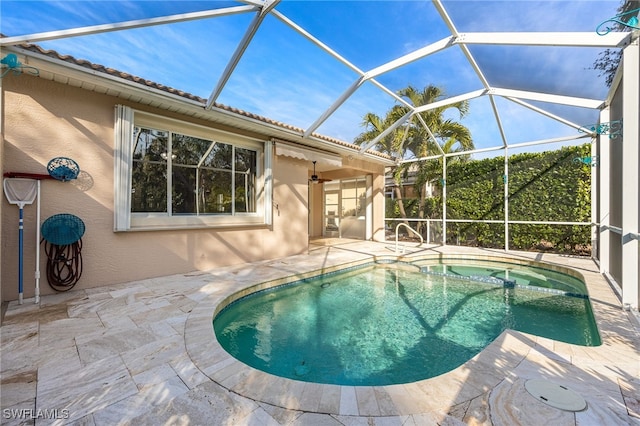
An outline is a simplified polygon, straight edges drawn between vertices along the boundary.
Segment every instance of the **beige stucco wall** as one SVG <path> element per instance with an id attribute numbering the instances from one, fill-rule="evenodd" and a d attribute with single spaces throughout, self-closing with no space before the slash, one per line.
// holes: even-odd
<path id="1" fill-rule="evenodd" d="M 310 237 L 322 237 L 323 225 L 322 219 L 323 217 L 323 189 L 322 185 L 309 185 L 310 207 Z"/>
<path id="2" fill-rule="evenodd" d="M 372 240 L 382 242 L 386 239 L 384 222 L 385 208 L 385 200 L 384 187 L 385 183 L 384 168 L 379 172 L 372 175 L 372 185 L 373 191 L 372 195 L 373 199 L 373 216 L 372 220 L 373 226 L 373 233 Z"/>
<path id="3" fill-rule="evenodd" d="M 41 222 L 54 214 L 71 213 L 81 218 L 86 226 L 82 251 L 84 267 L 82 277 L 74 289 L 90 288 L 154 277 L 214 268 L 220 266 L 282 257 L 307 252 L 309 239 L 308 181 L 311 166 L 307 162 L 281 156 L 274 157 L 274 199 L 273 225 L 241 228 L 159 231 L 113 232 L 114 186 L 114 105 L 124 103 L 134 108 L 188 121 L 185 117 L 126 102 L 111 96 L 96 93 L 26 75 L 17 76 L 10 73 L 2 81 L 3 108 L 2 113 L 2 172 L 21 172 L 47 174 L 46 165 L 54 157 L 68 157 L 77 161 L 81 169 L 78 179 L 68 182 L 41 180 Z M 18 207 L 9 204 L 3 195 L 0 207 L 1 301 L 16 300 L 18 296 Z M 356 157 L 343 157 L 343 169 L 327 174 L 329 179 L 371 175 L 374 183 L 374 240 L 384 241 L 384 166 Z M 24 298 L 34 297 L 36 242 L 36 203 L 24 207 Z M 322 197 L 320 192 L 313 203 L 312 222 L 318 228 L 310 234 L 321 233 Z M 47 283 L 45 272 L 46 258 L 41 245 L 41 295 L 54 293 Z M 212 125 L 205 122 L 195 122 L 202 125 Z"/>
<path id="4" fill-rule="evenodd" d="M 71 213 L 81 218 L 86 226 L 82 251 L 84 266 L 82 278 L 75 288 L 88 288 L 164 275 L 211 269 L 217 266 L 281 257 L 306 251 L 308 247 L 307 179 L 308 173 L 306 163 L 277 156 L 274 161 L 274 197 L 280 209 L 274 212 L 273 225 L 238 229 L 160 231 L 113 233 L 113 217 L 114 171 L 113 146 L 114 104 L 121 103 L 118 99 L 27 76 L 8 75 L 3 81 L 4 111 L 4 143 L 2 161 L 2 172 L 46 173 L 46 166 L 50 159 L 60 156 L 69 157 L 78 162 L 82 171 L 78 179 L 70 182 L 43 180 L 41 190 L 41 221 L 56 213 Z M 18 293 L 18 207 L 9 204 L 3 195 L 1 211 L 2 225 L 1 256 L 2 300 L 16 300 Z M 36 238 L 36 203 L 24 207 L 24 298 L 34 297 Z M 53 293 L 45 278 L 45 255 L 41 250 L 41 295 Z"/>

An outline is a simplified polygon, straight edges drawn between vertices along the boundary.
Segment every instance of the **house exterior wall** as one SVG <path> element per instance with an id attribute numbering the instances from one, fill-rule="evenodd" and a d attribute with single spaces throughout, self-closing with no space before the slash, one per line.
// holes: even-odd
<path id="1" fill-rule="evenodd" d="M 321 237 L 323 229 L 323 207 L 324 203 L 323 196 L 323 190 L 322 185 L 309 185 L 309 195 L 311 199 L 310 204 L 310 237 Z"/>
<path id="2" fill-rule="evenodd" d="M 273 196 L 279 208 L 273 212 L 273 225 L 241 228 L 121 232 L 113 232 L 114 200 L 114 104 L 123 103 L 120 99 L 25 75 L 8 75 L 3 81 L 3 143 L 2 172 L 47 173 L 46 166 L 52 158 L 62 156 L 74 159 L 82 169 L 78 179 L 67 182 L 46 179 L 41 182 L 41 221 L 57 213 L 70 213 L 82 218 L 87 229 L 82 239 L 83 274 L 75 289 L 89 288 L 160 276 L 214 268 L 220 266 L 281 257 L 304 252 L 308 249 L 307 164 L 285 157 L 274 157 L 273 175 L 274 179 Z M 2 234 L 1 271 L 2 300 L 16 300 L 18 293 L 18 207 L 10 204 L 2 196 L 1 217 Z M 24 207 L 24 298 L 33 297 L 36 247 L 36 203 Z M 42 249 L 40 265 L 41 277 L 40 286 L 42 295 L 54 293 L 47 283 L 45 274 L 46 258 Z M 134 108 L 153 110 L 142 106 L 130 104 Z M 154 111 L 168 116 L 164 111 Z"/>
<path id="3" fill-rule="evenodd" d="M 0 79 L 0 168 L 3 168 L 4 150 L 4 120 L 1 115 L 4 110 L 3 95 L 1 90 L 2 82 Z M 1 224 L 1 219 L 3 216 L 3 212 L 5 204 L 6 203 L 2 202 L 0 204 L 0 302 L 4 301 L 2 287 L 2 277 L 4 261 L 1 256 L 2 252 L 2 247 L 4 247 L 3 237 L 4 233 L 4 228 Z M 2 304 L 0 316 L 0 325 L 4 317 L 4 304 Z"/>
<path id="4" fill-rule="evenodd" d="M 333 181 L 357 178 L 361 178 L 367 176 L 371 176 L 371 199 L 367 200 L 372 204 L 371 215 L 371 229 L 367 230 L 366 234 L 371 236 L 366 238 L 380 242 L 385 241 L 384 222 L 384 209 L 385 205 L 384 188 L 384 173 L 385 169 L 384 165 L 380 165 L 350 156 L 343 159 L 343 166 L 341 169 L 319 173 L 318 174 L 321 179 L 328 179 Z M 311 185 L 309 193 L 311 198 L 310 223 L 310 237 L 322 237 L 324 224 L 323 220 L 324 214 L 323 184 Z"/>
<path id="5" fill-rule="evenodd" d="M 372 223 L 373 227 L 372 232 L 372 240 L 382 242 L 386 240 L 385 230 L 385 185 L 385 181 L 384 168 L 382 168 L 380 172 L 372 175 L 372 192 L 373 214 Z"/>

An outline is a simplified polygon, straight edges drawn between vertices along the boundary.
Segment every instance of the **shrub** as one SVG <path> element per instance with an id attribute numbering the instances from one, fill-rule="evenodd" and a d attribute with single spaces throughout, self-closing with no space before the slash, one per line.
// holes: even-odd
<path id="1" fill-rule="evenodd" d="M 590 144 L 580 146 L 564 147 L 558 150 L 535 153 L 524 153 L 510 156 L 508 164 L 509 180 L 505 182 L 504 157 L 450 163 L 447 168 L 446 184 L 447 196 L 447 220 L 492 220 L 505 221 L 505 183 L 508 187 L 508 212 L 510 221 L 559 222 L 591 222 L 591 165 L 581 160 L 590 156 Z M 538 224 L 509 224 L 509 247 L 515 249 L 576 254 L 589 254 L 591 242 L 591 231 L 589 226 Z M 447 230 L 447 243 L 500 248 L 504 248 L 504 223 L 449 223 Z M 442 195 L 438 195 L 428 200 L 432 219 L 441 215 Z M 414 203 L 408 202 L 407 214 L 413 218 L 417 217 Z"/>

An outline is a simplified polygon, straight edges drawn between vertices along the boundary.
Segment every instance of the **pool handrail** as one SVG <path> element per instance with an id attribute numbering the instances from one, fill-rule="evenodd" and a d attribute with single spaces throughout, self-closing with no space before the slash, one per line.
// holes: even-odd
<path id="1" fill-rule="evenodd" d="M 399 233 L 399 227 L 404 226 L 410 231 L 419 237 L 421 242 L 418 246 L 419 248 L 423 243 L 424 245 L 424 241 L 422 235 L 409 226 L 408 224 L 404 223 L 400 223 L 396 226 L 395 239 L 395 253 L 398 253 L 398 249 L 399 239 L 398 241 Z"/>

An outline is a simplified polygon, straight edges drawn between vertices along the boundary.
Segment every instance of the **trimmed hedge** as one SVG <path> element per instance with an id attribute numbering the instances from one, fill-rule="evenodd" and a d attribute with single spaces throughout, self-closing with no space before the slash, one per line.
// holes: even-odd
<path id="1" fill-rule="evenodd" d="M 516 154 L 509 157 L 508 207 L 509 221 L 571 222 L 591 222 L 591 185 L 590 144 L 579 146 L 565 147 L 555 151 Z M 447 167 L 446 187 L 447 193 L 447 219 L 504 221 L 505 201 L 505 165 L 504 157 L 462 162 L 451 162 Z M 589 226 L 578 225 L 522 224 L 510 224 L 509 229 L 509 248 L 515 249 L 577 254 L 590 254 L 591 231 Z M 447 225 L 447 243 L 497 248 L 504 248 L 504 225 L 500 223 L 454 223 Z M 442 218 L 442 183 L 440 181 L 438 195 L 428 200 L 425 217 Z M 417 201 L 405 200 L 406 213 L 412 218 L 417 218 Z M 388 208 L 387 212 L 398 218 L 396 209 Z"/>

